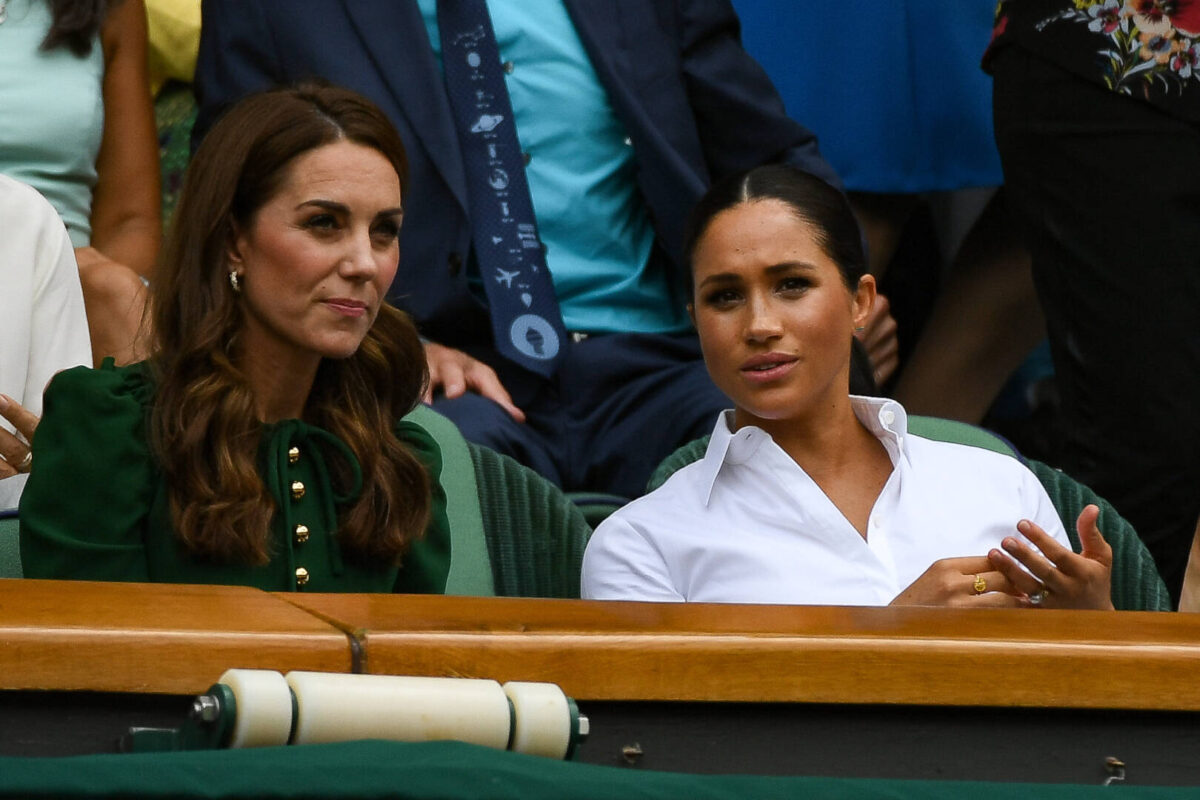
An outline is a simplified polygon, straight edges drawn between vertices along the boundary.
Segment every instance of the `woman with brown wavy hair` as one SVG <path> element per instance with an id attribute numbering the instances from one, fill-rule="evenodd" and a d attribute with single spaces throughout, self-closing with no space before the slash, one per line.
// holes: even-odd
<path id="1" fill-rule="evenodd" d="M 265 92 L 240 102 L 211 130 L 193 158 L 153 289 L 154 350 L 149 360 L 130 366 L 69 370 L 52 381 L 34 444 L 34 469 L 21 508 L 21 552 L 27 577 L 245 584 L 272 590 L 353 591 L 441 591 L 450 557 L 443 498 L 436 482 L 441 454 L 425 430 L 400 418 L 418 403 L 428 379 L 420 342 L 409 318 L 382 301 L 399 264 L 398 237 L 408 167 L 400 137 L 377 108 L 353 92 L 323 86 Z"/>

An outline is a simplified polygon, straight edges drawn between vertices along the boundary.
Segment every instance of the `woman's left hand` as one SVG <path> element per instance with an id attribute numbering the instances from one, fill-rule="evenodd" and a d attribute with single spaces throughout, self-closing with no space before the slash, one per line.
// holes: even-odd
<path id="1" fill-rule="evenodd" d="M 1005 575 L 1011 583 L 1026 595 L 1026 605 L 1039 607 L 1113 610 L 1111 591 L 1112 548 L 1104 539 L 1097 525 L 1099 509 L 1096 505 L 1087 505 L 1078 517 L 1076 524 L 1083 552 L 1076 554 L 1058 542 L 1029 520 L 1023 520 L 1017 524 L 1018 531 L 1039 550 L 1040 554 L 1016 537 L 1006 537 L 1001 544 L 1005 552 L 993 548 L 987 556 L 995 569 Z M 1030 571 L 1022 570 L 1018 563 Z"/>

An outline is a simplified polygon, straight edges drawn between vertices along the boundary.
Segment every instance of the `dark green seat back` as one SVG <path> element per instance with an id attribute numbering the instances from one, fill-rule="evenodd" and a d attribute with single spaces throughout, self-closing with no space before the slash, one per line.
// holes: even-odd
<path id="1" fill-rule="evenodd" d="M 592 530 L 577 507 L 556 486 L 528 468 L 485 447 L 466 442 L 452 422 L 426 406 L 420 406 L 407 417 L 429 431 L 442 450 L 443 464 L 441 483 L 447 494 L 453 557 L 447 583 L 447 594 L 578 598 L 582 553 Z"/>
<path id="2" fill-rule="evenodd" d="M 1098 527 L 1113 550 L 1113 559 L 1111 595 L 1114 607 L 1119 610 L 1173 610 L 1171 599 L 1148 550 L 1130 523 L 1121 516 L 1112 505 L 1086 486 L 1060 471 L 1038 461 L 1028 460 L 1027 465 L 1039 479 L 1060 515 L 1073 548 L 1077 553 L 1081 547 L 1075 524 L 1079 513 L 1087 504 L 1096 504 L 1100 509 Z"/>
<path id="3" fill-rule="evenodd" d="M 590 528 L 594 529 L 605 519 L 615 511 L 627 503 L 629 499 L 621 496 L 605 493 L 580 491 L 565 493 L 569 500 L 579 509 Z"/>
<path id="4" fill-rule="evenodd" d="M 23 574 L 20 559 L 18 531 L 19 527 L 16 508 L 9 510 L 0 510 L 0 578 L 22 578 Z"/>
<path id="5" fill-rule="evenodd" d="M 579 598 L 579 577 L 583 553 L 591 530 L 579 509 L 553 484 L 532 470 L 507 457 L 481 446 L 468 443 L 474 465 L 481 513 L 494 578 L 495 594 L 503 596 Z"/>

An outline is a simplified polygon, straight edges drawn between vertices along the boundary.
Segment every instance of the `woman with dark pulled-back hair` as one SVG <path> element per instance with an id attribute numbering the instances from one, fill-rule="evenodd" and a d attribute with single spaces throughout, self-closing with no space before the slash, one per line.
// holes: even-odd
<path id="1" fill-rule="evenodd" d="M 190 166 L 152 292 L 154 346 L 148 360 L 126 367 L 69 370 L 52 381 L 33 450 L 35 464 L 21 506 L 21 556 L 27 577 L 240 584 L 272 590 L 438 592 L 444 588 L 449 556 L 444 497 L 436 481 L 441 465 L 438 447 L 421 427 L 401 419 L 421 399 L 427 379 L 422 347 L 410 319 L 383 301 L 396 270 L 407 166 L 401 139 L 381 112 L 362 96 L 337 88 L 303 87 L 256 94 L 235 105 L 202 142 Z"/>
<path id="2" fill-rule="evenodd" d="M 1074 554 L 1053 506 L 1035 475 L 1016 459 L 974 447 L 928 440 L 907 432 L 905 410 L 892 400 L 849 395 L 851 342 L 875 301 L 875 280 L 867 274 L 858 228 L 844 196 L 815 177 L 786 166 L 765 166 L 715 184 L 692 213 L 685 241 L 693 284 L 689 306 L 711 377 L 736 406 L 720 415 L 704 458 L 678 471 L 657 490 L 623 507 L 601 524 L 587 545 L 582 572 L 582 596 L 595 599 L 845 605 L 904 604 L 1005 607 L 1110 608 L 1111 550 L 1097 528 L 1098 507 L 1086 506 L 1076 523 L 1084 551 Z"/>

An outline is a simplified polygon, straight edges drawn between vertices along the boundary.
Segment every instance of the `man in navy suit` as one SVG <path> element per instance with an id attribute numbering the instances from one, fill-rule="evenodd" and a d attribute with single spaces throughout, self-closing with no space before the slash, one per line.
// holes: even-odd
<path id="1" fill-rule="evenodd" d="M 491 0 L 488 5 L 505 73 L 539 231 L 569 340 L 565 361 L 548 380 L 497 354 L 476 257 L 462 156 L 443 77 L 436 0 L 335 0 L 311 4 L 285 0 L 206 0 L 196 84 L 200 106 L 196 140 L 225 106 L 248 92 L 316 77 L 359 91 L 379 104 L 397 126 L 407 146 L 412 176 L 401 239 L 402 265 L 389 297 L 414 316 L 425 338 L 436 408 L 454 419 L 467 437 L 515 457 L 565 487 L 638 496 L 654 466 L 677 446 L 710 431 L 717 411 L 729 404 L 707 377 L 685 309 L 682 237 L 687 212 L 715 179 L 762 163 L 786 161 L 837 183 L 812 134 L 787 117 L 769 78 L 741 47 L 737 19 L 727 0 Z"/>

